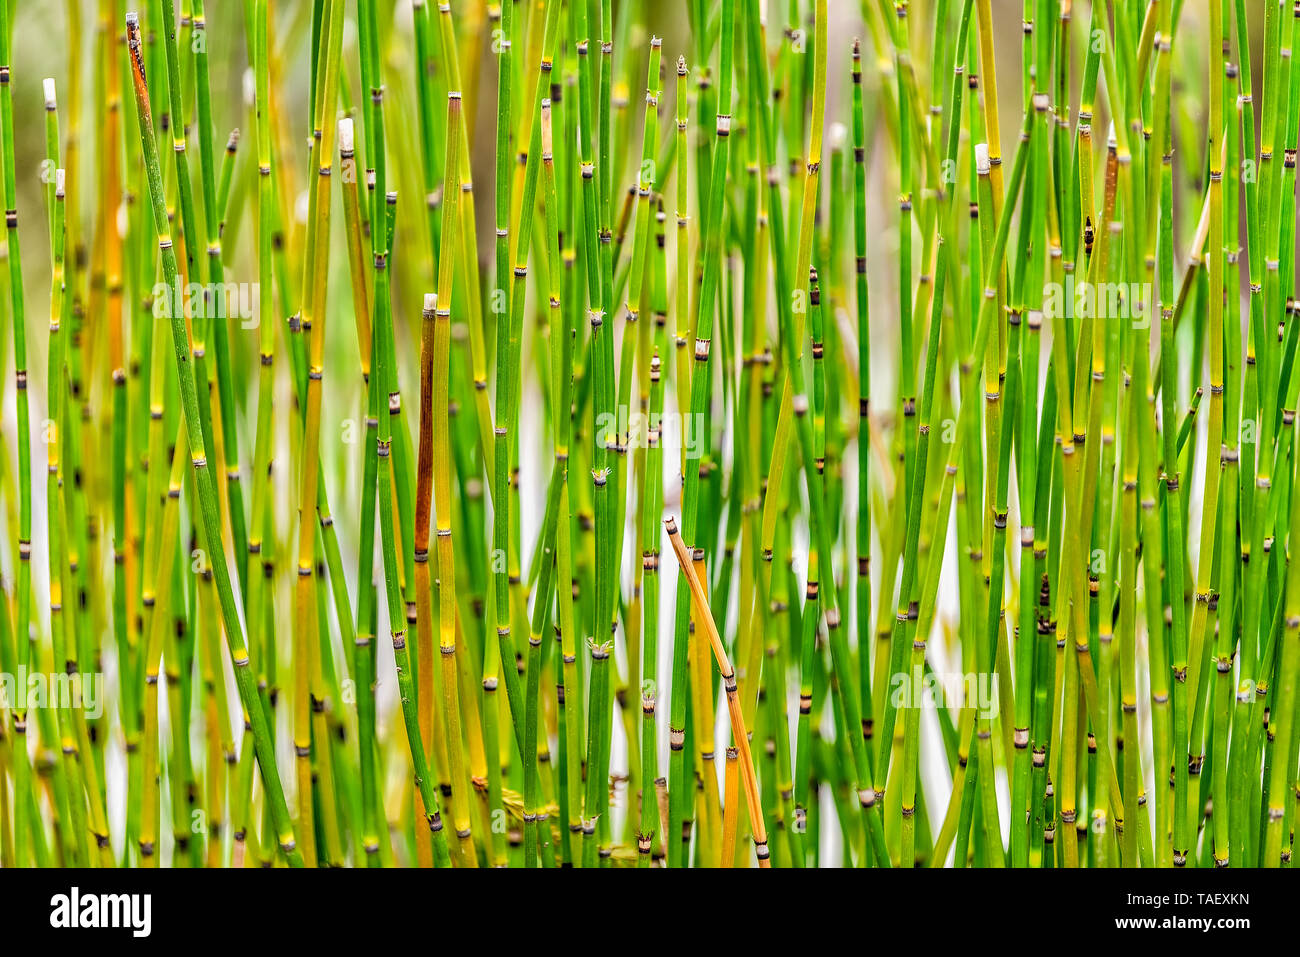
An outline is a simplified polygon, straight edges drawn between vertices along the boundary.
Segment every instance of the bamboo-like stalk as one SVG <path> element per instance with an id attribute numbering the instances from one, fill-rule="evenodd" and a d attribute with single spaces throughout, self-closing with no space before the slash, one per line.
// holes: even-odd
<path id="1" fill-rule="evenodd" d="M 438 294 L 426 297 L 422 323 L 419 452 L 416 505 L 415 544 L 417 612 L 421 646 L 433 647 L 433 619 L 428 564 L 428 545 L 431 498 L 433 492 L 435 447 L 434 394 L 439 391 L 445 404 L 446 386 L 444 378 L 436 388 L 433 380 L 436 351 L 435 335 L 440 324 L 449 321 L 455 246 L 454 217 L 458 211 L 454 189 L 443 204 L 443 246 L 439 263 Z M 444 727 L 457 730 L 448 743 L 454 786 L 461 788 L 461 797 L 453 805 L 463 817 L 457 821 L 457 832 L 463 842 L 468 836 L 468 782 L 461 763 L 458 705 L 454 705 L 457 683 L 453 673 L 450 679 L 444 663 Z M 458 95 L 449 97 L 448 114 L 447 184 L 455 171 L 457 144 L 454 125 L 460 105 Z M 440 618 L 446 615 L 446 593 L 441 586 L 442 576 L 451 572 L 443 567 L 443 516 L 446 508 L 440 498 L 438 511 L 439 527 L 439 592 Z M 450 653 L 446 643 L 445 626 L 440 622 L 439 647 L 443 656 L 455 654 L 454 634 Z M 418 735 L 412 742 L 412 750 L 423 749 Z M 445 459 L 437 468 L 446 469 Z"/>
<path id="2" fill-rule="evenodd" d="M 11 10 L 9 0 L 0 0 L 0 68 L 6 80 L 0 87 L 0 140 L 3 144 L 3 178 L 6 230 L 6 253 L 15 367 L 18 491 L 19 504 L 18 521 L 13 527 L 16 539 L 17 579 L 15 587 L 16 614 L 14 632 L 17 650 L 16 660 L 18 673 L 26 674 L 32 663 L 28 634 L 31 620 L 31 539 L 32 491 L 25 301 L 17 216 L 13 107 L 11 83 Z M 28 709 L 24 700 L 14 708 L 15 740 L 25 740 Z M 27 809 L 24 804 L 25 782 L 16 782 L 18 796 L 16 806 L 25 818 Z M 19 776 L 25 778 L 26 760 L 16 761 Z"/>
<path id="3" fill-rule="evenodd" d="M 510 287 L 508 278 L 510 245 L 510 186 L 508 141 L 511 127 L 511 25 L 513 21 L 512 4 L 501 6 L 501 39 L 498 44 L 498 67 L 495 180 L 495 288 L 506 300 L 497 317 L 496 346 L 496 407 L 492 480 L 493 526 L 492 532 L 495 623 L 498 645 L 485 644 L 482 681 L 484 722 L 490 749 L 495 752 L 496 726 L 500 712 L 496 696 L 503 659 L 509 671 L 509 659 L 504 659 L 503 650 L 514 648 L 510 629 L 509 562 L 505 559 L 510 554 L 508 477 L 511 455 L 510 434 L 512 391 L 515 387 L 510 324 Z M 501 762 L 493 760 L 488 765 L 488 800 L 490 813 L 498 815 L 501 807 Z M 503 866 L 505 833 L 500 828 L 492 829 L 492 859 L 495 866 Z M 520 738 L 519 742 L 526 765 L 534 762 L 533 756 Z M 522 709 L 517 697 L 509 703 L 516 714 Z M 448 140 L 460 131 L 448 131 Z M 528 243 L 518 244 L 526 252 Z"/>
<path id="4" fill-rule="evenodd" d="M 453 787 L 462 796 L 454 799 L 455 825 L 461 866 L 475 866 L 475 855 L 469 816 L 469 782 L 461 750 L 461 705 L 458 692 L 455 587 L 451 521 L 450 456 L 447 416 L 447 377 L 449 357 L 451 314 L 451 257 L 455 246 L 450 244 L 440 266 L 440 296 L 435 302 L 434 328 L 429 340 L 429 362 L 434 381 L 432 400 L 431 440 L 438 565 L 439 640 L 443 686 L 443 720 L 448 738 L 448 749 Z M 456 170 L 456 131 L 460 122 L 461 103 L 459 93 L 452 91 L 448 94 L 447 126 L 448 170 Z M 451 212 L 445 214 L 444 225 L 454 222 L 455 201 L 454 193 L 443 200 Z M 444 233 L 444 242 L 454 244 L 457 236 L 454 230 Z"/>
<path id="5" fill-rule="evenodd" d="M 676 352 L 677 356 L 675 381 L 679 409 L 687 406 L 686 398 L 690 395 L 691 360 L 687 350 L 691 322 L 687 289 L 689 253 L 688 210 L 688 165 L 686 161 L 687 123 L 687 67 L 685 58 L 679 56 L 677 67 L 677 147 L 684 158 L 677 177 L 676 191 L 677 203 L 676 287 L 675 306 L 677 315 Z M 682 866 L 682 838 L 685 814 L 685 732 L 688 679 L 686 668 L 688 645 L 682 633 L 680 613 L 674 631 L 669 724 L 669 810 L 668 825 L 664 833 L 667 860 L 670 867 Z M 686 450 L 684 446 L 678 472 L 684 485 L 686 479 Z M 681 608 L 682 589 L 679 585 L 677 599 Z"/>
<path id="6" fill-rule="evenodd" d="M 1300 563 L 1292 562 L 1288 567 L 1285 589 L 1285 615 L 1280 664 L 1281 683 L 1276 700 L 1279 717 L 1275 740 L 1293 743 L 1297 674 L 1300 669 L 1300 581 Z M 1285 866 L 1290 855 L 1283 850 L 1284 804 L 1288 782 L 1294 779 L 1294 765 L 1289 753 L 1284 753 L 1281 760 L 1276 760 L 1271 769 L 1265 837 L 1259 864 L 1266 867 Z M 1292 508 L 1289 535 L 1293 541 L 1300 535 L 1300 509 Z"/>
<path id="7" fill-rule="evenodd" d="M 653 307 L 654 349 L 648 371 L 650 387 L 649 411 L 651 424 L 647 436 L 647 450 L 643 496 L 642 540 L 643 594 L 641 728 L 641 803 L 638 833 L 638 867 L 651 865 L 657 837 L 661 848 L 665 835 L 661 833 L 657 804 L 652 788 L 659 779 L 658 746 L 658 711 L 659 685 L 658 672 L 660 535 L 658 519 L 662 509 L 663 452 L 661 418 L 664 406 L 664 362 L 668 354 L 667 325 L 667 259 L 664 226 L 666 217 L 660 202 L 656 217 Z"/>
<path id="8" fill-rule="evenodd" d="M 770 868 L 770 856 L 752 755 L 749 746 L 749 735 L 740 706 L 734 672 L 713 620 L 712 614 L 693 563 L 673 517 L 669 515 L 664 523 L 683 575 L 687 581 L 695 610 L 705 628 L 712 652 L 721 673 L 729 709 L 734 745 L 737 753 L 745 789 L 747 805 L 754 828 L 753 838 L 756 857 L 760 868 Z"/>
<path id="9" fill-rule="evenodd" d="M 55 173 L 52 231 L 52 266 L 47 421 L 44 435 L 47 448 L 46 508 L 49 546 L 49 605 L 52 646 L 56 663 L 68 662 L 72 676 L 77 674 L 75 642 L 70 645 L 63 607 L 67 558 L 65 549 L 63 479 L 60 454 L 61 430 L 66 417 L 63 408 L 64 338 L 60 333 L 61 309 L 63 298 L 64 218 L 64 172 L 60 167 Z M 93 758 L 80 731 L 84 729 L 84 716 L 77 714 L 81 702 L 59 702 L 58 722 L 65 764 L 74 787 L 74 821 L 85 813 L 84 802 L 89 801 L 89 828 L 106 863 L 111 860 Z"/>
<path id="10" fill-rule="evenodd" d="M 267 523 L 270 472 L 273 466 L 273 399 L 275 364 L 275 324 L 269 321 L 274 312 L 272 292 L 273 172 L 271 157 L 271 117 L 268 40 L 268 10 L 265 0 L 255 0 L 251 14 L 250 60 L 255 74 L 253 105 L 255 120 L 257 179 L 257 256 L 259 333 L 258 338 L 259 369 L 257 414 L 253 456 L 253 482 L 248 540 L 248 561 L 253 570 L 245 597 L 246 614 L 250 621 L 264 621 L 269 604 L 267 571 L 275 571 L 263 556 L 264 530 Z M 245 712 L 244 750 L 236 795 L 237 809 L 233 817 L 235 849 L 232 856 L 236 864 L 240 862 L 247 836 L 244 781 L 251 785 L 247 759 L 251 737 L 248 716 Z M 258 649 L 257 640 L 250 641 L 250 649 Z"/>
<path id="11" fill-rule="evenodd" d="M 304 258 L 303 303 L 298 316 L 303 330 L 308 336 L 310 355 L 308 363 L 298 507 L 298 551 L 295 596 L 295 698 L 294 743 L 297 769 L 300 828 L 304 835 L 304 855 L 309 866 L 318 859 L 313 811 L 311 716 L 316 706 L 309 684 L 317 667 L 316 623 L 311 610 L 316 541 L 314 515 L 320 478 L 318 470 L 324 354 L 330 211 L 330 178 L 333 168 L 335 124 L 330 122 L 327 110 L 336 101 L 342 25 L 342 4 L 330 3 L 322 14 L 322 31 L 317 52 L 317 80 L 313 125 L 313 157 L 317 173 L 309 196 L 308 229 Z"/>
<path id="12" fill-rule="evenodd" d="M 1190 704 L 1186 699 L 1188 661 L 1198 661 L 1206 638 L 1209 596 L 1213 588 L 1212 559 L 1218 516 L 1219 470 L 1213 467 L 1212 457 L 1222 446 L 1224 390 L 1223 373 L 1223 301 L 1217 293 L 1210 296 L 1208 314 L 1210 397 L 1203 499 L 1202 540 L 1196 578 L 1197 598 L 1186 643 L 1176 632 L 1172 646 L 1174 741 L 1174 826 L 1173 866 L 1185 866 L 1194 840 L 1190 801 L 1187 795 L 1187 764 L 1182 755 L 1189 746 L 1187 723 Z M 1221 133 L 1223 125 L 1223 88 L 1218 79 L 1222 71 L 1221 6 L 1218 0 L 1209 0 L 1210 101 L 1207 152 L 1209 164 L 1209 234 L 1207 251 L 1209 288 L 1216 291 L 1222 286 L 1223 238 Z M 1256 478 L 1256 487 L 1267 487 L 1267 479 Z"/>
<path id="13" fill-rule="evenodd" d="M 567 478 L 569 409 L 571 390 L 572 335 L 565 323 L 561 297 L 562 266 L 559 233 L 559 213 L 554 170 L 554 143 L 551 101 L 549 97 L 541 100 L 540 132 L 546 218 L 545 242 L 547 258 L 550 359 L 549 368 L 552 402 L 551 415 L 556 427 L 555 456 L 547 502 L 548 519 L 544 527 L 537 592 L 529 638 L 526 691 L 524 848 L 525 866 L 535 867 L 538 843 L 545 845 L 549 838 L 548 815 L 541 806 L 539 790 L 538 746 L 542 720 L 540 694 L 544 656 L 542 633 L 550 611 L 552 592 L 559 590 L 550 558 L 557 549 L 559 497 Z"/>

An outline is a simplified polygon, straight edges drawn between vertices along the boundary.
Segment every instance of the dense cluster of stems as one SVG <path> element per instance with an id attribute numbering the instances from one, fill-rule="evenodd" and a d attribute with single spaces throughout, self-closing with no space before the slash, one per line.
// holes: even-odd
<path id="1" fill-rule="evenodd" d="M 1291 864 L 1300 787 L 1300 374 L 1295 267 L 1300 5 L 1279 0 L 1026 0 L 1014 30 L 1005 19 L 1015 0 L 456 0 L 253 0 L 220 6 L 200 0 L 66 1 L 40 13 L 0 0 L 0 328 L 6 324 L 0 482 L 0 866 L 1280 867 Z M 38 87 L 15 40 L 34 29 L 63 30 L 69 53 Z"/>

